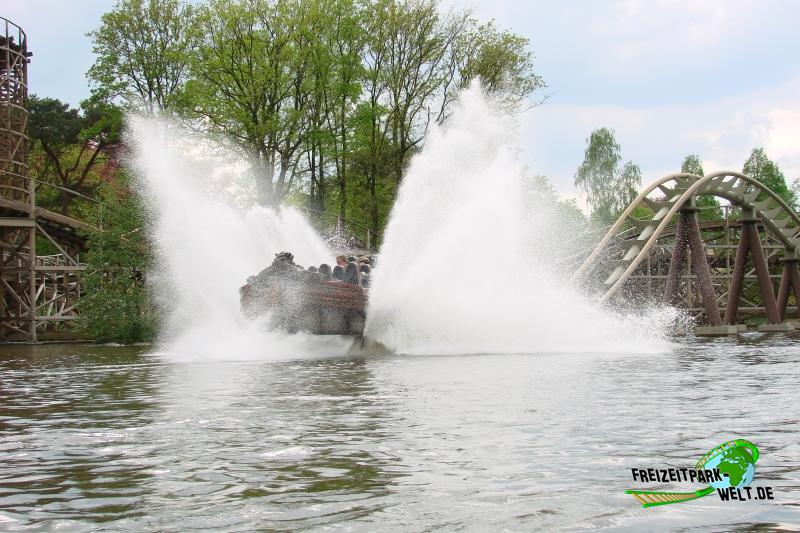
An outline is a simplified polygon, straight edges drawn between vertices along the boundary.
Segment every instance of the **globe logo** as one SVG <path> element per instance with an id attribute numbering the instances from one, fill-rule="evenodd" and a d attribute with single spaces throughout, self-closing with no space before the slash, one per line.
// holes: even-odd
<path id="1" fill-rule="evenodd" d="M 774 499 L 771 487 L 758 487 L 753 495 L 749 487 L 755 476 L 755 464 L 759 457 L 758 448 L 751 442 L 744 439 L 734 439 L 717 446 L 705 454 L 698 460 L 693 469 L 688 468 L 670 469 L 632 469 L 634 480 L 657 482 L 705 482 L 708 486 L 691 492 L 674 492 L 630 489 L 625 491 L 641 503 L 644 508 L 683 502 L 702 498 L 717 491 L 722 500 L 740 500 L 744 497 L 738 492 L 745 492 L 744 499 Z"/>
<path id="2" fill-rule="evenodd" d="M 723 481 L 713 481 L 709 484 L 715 489 L 740 488 L 748 487 L 752 483 L 755 473 L 755 464 L 759 456 L 758 448 L 752 443 L 743 439 L 736 439 L 717 446 L 702 457 L 697 463 L 695 468 L 718 469 L 723 477 Z"/>

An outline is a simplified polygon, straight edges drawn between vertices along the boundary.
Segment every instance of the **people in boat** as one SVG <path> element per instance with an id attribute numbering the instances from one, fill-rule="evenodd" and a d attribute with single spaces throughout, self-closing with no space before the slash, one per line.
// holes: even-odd
<path id="1" fill-rule="evenodd" d="M 358 265 L 354 262 L 349 262 L 344 272 L 344 277 L 343 281 L 348 284 L 360 286 L 361 284 L 361 276 Z"/>
<path id="2" fill-rule="evenodd" d="M 259 285 L 264 285 L 268 283 L 270 278 L 274 276 L 279 276 L 297 281 L 303 281 L 307 272 L 300 266 L 294 263 L 294 256 L 289 252 L 281 252 L 276 254 L 272 264 L 264 269 L 252 278 L 248 278 L 248 283 Z"/>
<path id="3" fill-rule="evenodd" d="M 332 270 L 329 264 L 321 264 L 318 269 L 318 272 L 323 275 L 324 280 L 330 280 L 332 276 Z"/>
<path id="4" fill-rule="evenodd" d="M 341 255 L 336 257 L 337 264 L 332 270 L 329 264 L 322 264 L 318 267 L 310 266 L 306 269 L 294 263 L 294 256 L 289 252 L 279 252 L 275 257 L 271 265 L 260 272 L 255 276 L 251 276 L 247 280 L 248 285 L 261 286 L 267 286 L 271 283 L 270 279 L 276 276 L 305 284 L 326 281 L 341 281 L 353 285 L 365 287 L 369 287 L 369 280 L 372 270 L 370 257 L 360 256 L 357 263 L 354 256 L 349 256 L 353 261 L 347 261 L 348 257 Z M 344 265 L 340 264 L 344 261 Z"/>

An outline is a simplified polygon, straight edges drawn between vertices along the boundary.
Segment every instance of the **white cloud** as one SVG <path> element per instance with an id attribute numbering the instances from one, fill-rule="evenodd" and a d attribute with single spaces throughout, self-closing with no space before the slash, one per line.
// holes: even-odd
<path id="1" fill-rule="evenodd" d="M 764 146 L 767 153 L 773 158 L 782 163 L 785 171 L 794 178 L 800 177 L 800 104 L 794 109 L 774 109 L 767 114 L 769 125 L 765 133 Z"/>
<path id="2" fill-rule="evenodd" d="M 593 129 L 609 127 L 615 130 L 624 160 L 632 160 L 642 167 L 644 181 L 649 182 L 678 169 L 683 157 L 691 153 L 700 154 L 707 172 L 718 170 L 740 170 L 753 147 L 764 146 L 768 156 L 778 163 L 789 181 L 800 176 L 800 101 L 795 96 L 800 93 L 800 75 L 773 88 L 744 95 L 722 97 L 710 104 L 655 106 L 633 108 L 614 105 L 560 105 L 550 102 L 532 111 L 526 119 L 523 132 L 529 166 L 537 172 L 548 175 L 559 191 L 568 192 L 572 187 L 573 173 L 582 160 L 586 138 Z"/>
<path id="3" fill-rule="evenodd" d="M 590 26 L 594 34 L 593 40 L 606 50 L 606 57 L 613 58 L 616 65 L 625 66 L 641 63 L 653 62 L 654 57 L 668 57 L 678 61 L 687 54 L 702 51 L 707 54 L 716 52 L 727 43 L 731 36 L 740 33 L 752 19 L 753 12 L 757 11 L 758 6 L 751 2 L 736 1 L 664 0 L 622 0 L 610 4 L 606 16 L 597 18 Z"/>

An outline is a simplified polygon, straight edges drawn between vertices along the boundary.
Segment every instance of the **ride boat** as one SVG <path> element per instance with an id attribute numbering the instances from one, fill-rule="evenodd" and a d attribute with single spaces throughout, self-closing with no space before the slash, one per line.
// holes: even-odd
<path id="1" fill-rule="evenodd" d="M 253 318 L 267 316 L 270 328 L 292 333 L 305 332 L 320 335 L 363 335 L 368 294 L 361 285 L 336 279 L 329 279 L 323 274 L 305 269 L 295 264 L 291 253 L 282 252 L 277 254 L 272 264 L 255 276 L 251 276 L 240 290 L 240 301 L 242 312 L 248 317 Z"/>

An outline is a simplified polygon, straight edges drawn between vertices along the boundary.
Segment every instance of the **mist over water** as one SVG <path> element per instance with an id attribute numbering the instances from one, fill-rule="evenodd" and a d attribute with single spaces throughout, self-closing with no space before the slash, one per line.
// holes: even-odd
<path id="1" fill-rule="evenodd" d="M 493 105 L 475 85 L 463 93 L 448 124 L 429 133 L 424 150 L 411 161 L 387 228 L 371 292 L 365 335 L 398 353 L 498 353 L 660 351 L 666 347 L 665 332 L 675 314 L 670 308 L 654 309 L 637 317 L 618 316 L 591 303 L 565 281 L 570 272 L 556 272 L 557 250 L 563 252 L 564 226 L 551 199 L 530 192 L 530 183 L 518 158 L 519 143 L 515 118 Z"/>
<path id="2" fill-rule="evenodd" d="M 189 133 L 170 121 L 134 116 L 129 119 L 129 136 L 133 148 L 132 163 L 150 210 L 158 259 L 156 270 L 149 275 L 168 314 L 161 341 L 172 356 L 211 359 L 278 357 L 342 352 L 350 345 L 347 339 L 314 337 L 303 335 L 292 336 L 267 331 L 263 324 L 246 320 L 239 310 L 239 288 L 245 281 L 271 263 L 275 253 L 290 249 L 299 264 L 309 265 L 332 261 L 332 253 L 300 213 L 290 208 L 271 210 L 254 204 L 255 182 L 250 166 L 232 151 L 209 139 Z"/>

